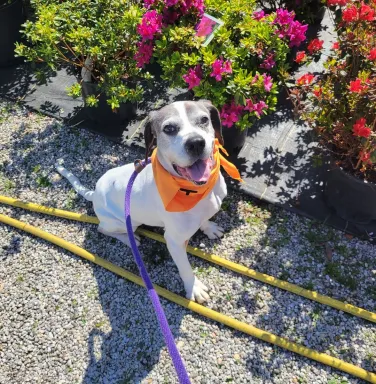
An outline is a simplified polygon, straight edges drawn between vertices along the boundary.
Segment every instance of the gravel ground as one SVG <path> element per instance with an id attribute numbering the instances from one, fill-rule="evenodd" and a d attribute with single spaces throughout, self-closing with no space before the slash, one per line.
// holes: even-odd
<path id="1" fill-rule="evenodd" d="M 115 384 L 138 383 L 177 383 L 176 378 L 145 290 L 46 242 L 0 223 L 0 384 L 43 383 L 66 384 L 83 383 L 106 383 Z M 191 243 L 262 272 L 263 272 L 376 312 L 376 269 L 375 246 L 314 222 L 257 201 L 247 196 L 231 192 L 215 218 L 227 231 L 221 241 L 209 241 L 199 232 Z M 92 214 L 91 204 L 85 201 L 54 171 L 53 164 L 57 158 L 65 158 L 65 163 L 89 188 L 107 170 L 141 156 L 139 152 L 79 129 L 66 127 L 54 120 L 0 100 L 0 193 L 46 205 Z M 375 372 L 376 368 L 376 325 L 280 290 L 257 282 L 192 257 L 191 261 L 198 276 L 212 288 L 210 307 L 243 321 Z M 162 303 L 193 383 L 361 383 L 357 379 L 222 326 L 162 299 Z M 61 237 L 132 271 L 136 271 L 130 251 L 119 242 L 97 233 L 95 225 L 77 223 L 0 205 L 0 212 L 32 224 Z M 153 281 L 179 294 L 183 294 L 183 287 L 175 266 L 164 246 L 144 238 L 141 249 Z"/>

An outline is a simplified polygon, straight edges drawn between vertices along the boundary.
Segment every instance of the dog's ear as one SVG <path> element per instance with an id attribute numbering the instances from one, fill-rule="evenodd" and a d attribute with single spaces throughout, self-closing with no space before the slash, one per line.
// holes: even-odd
<path id="1" fill-rule="evenodd" d="M 152 117 L 153 116 L 149 115 L 145 124 L 144 133 L 145 149 L 146 147 L 145 154 L 145 160 L 147 160 L 151 153 L 153 149 L 156 140 L 152 126 Z"/>
<path id="2" fill-rule="evenodd" d="M 219 112 L 217 108 L 208 100 L 200 100 L 200 101 L 209 111 L 212 124 L 213 127 L 215 131 L 215 136 L 218 140 L 221 145 L 222 145 L 223 147 L 224 143 L 222 132 L 222 126 Z"/>

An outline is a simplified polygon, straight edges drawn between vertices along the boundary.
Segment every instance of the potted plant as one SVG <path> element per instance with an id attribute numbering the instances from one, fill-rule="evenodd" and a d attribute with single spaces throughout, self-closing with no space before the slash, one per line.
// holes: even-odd
<path id="1" fill-rule="evenodd" d="M 376 6 L 375 2 L 366 3 L 358 1 L 328 0 L 329 5 L 335 7 L 338 13 L 337 24 L 338 41 L 333 44 L 331 55 L 327 58 L 325 74 L 316 77 L 312 74 L 308 73 L 297 79 L 297 88 L 291 90 L 291 96 L 297 111 L 316 131 L 322 145 L 331 154 L 331 166 L 328 172 L 325 187 L 325 194 L 328 204 L 343 218 L 350 221 L 363 224 L 376 219 L 376 40 Z M 305 56 L 309 59 L 310 55 L 303 52 Z"/>
<path id="2" fill-rule="evenodd" d="M 63 2 L 55 1 L 34 0 L 32 4 L 35 9 L 35 21 L 25 23 L 23 32 L 28 43 L 18 44 L 16 50 L 19 55 L 34 63 L 46 63 L 45 67 L 37 70 L 38 77 L 42 78 L 47 75 L 45 68 L 55 69 L 65 64 L 78 72 L 79 81 L 67 89 L 68 94 L 73 97 L 83 96 L 88 117 L 98 123 L 98 131 L 105 134 L 109 126 L 117 126 L 116 136 L 121 136 L 124 122 L 135 116 L 136 102 L 142 99 L 143 91 L 142 81 L 150 78 L 150 74 L 138 67 L 135 57 L 137 50 L 138 35 L 136 29 L 144 11 L 135 1 L 117 0 L 102 0 L 93 2 L 68 0 Z"/>
<path id="3" fill-rule="evenodd" d="M 15 60 L 15 44 L 20 38 L 20 29 L 24 19 L 23 5 L 22 0 L 0 0 L 0 67 L 11 65 Z"/>
<path id="4" fill-rule="evenodd" d="M 244 143 L 248 128 L 262 116 L 275 109 L 278 91 L 277 79 L 288 70 L 284 62 L 291 46 L 299 45 L 305 38 L 306 26 L 294 20 L 294 14 L 279 9 L 275 14 L 267 15 L 263 12 L 255 12 L 254 3 L 247 0 L 232 2 L 228 0 L 206 0 L 205 5 L 199 0 L 189 2 L 178 0 L 169 1 L 153 0 L 144 3 L 148 9 L 144 16 L 151 13 L 161 26 L 146 38 L 142 37 L 143 44 L 148 45 L 153 56 L 162 67 L 163 78 L 169 81 L 172 86 L 190 88 L 194 97 L 209 99 L 220 110 L 224 131 L 225 147 L 228 152 L 236 153 Z"/>

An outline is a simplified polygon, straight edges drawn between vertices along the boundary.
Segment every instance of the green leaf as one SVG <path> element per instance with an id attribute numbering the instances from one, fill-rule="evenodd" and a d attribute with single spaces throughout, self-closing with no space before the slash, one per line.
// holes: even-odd
<path id="1" fill-rule="evenodd" d="M 74 98 L 77 98 L 81 96 L 81 85 L 78 83 L 76 83 L 66 89 L 68 95 Z"/>

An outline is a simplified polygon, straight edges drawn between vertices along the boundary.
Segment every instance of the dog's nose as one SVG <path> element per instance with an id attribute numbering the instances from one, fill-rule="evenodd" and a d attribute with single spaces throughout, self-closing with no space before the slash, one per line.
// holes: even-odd
<path id="1" fill-rule="evenodd" d="M 201 155 L 204 150 L 205 146 L 205 140 L 202 136 L 198 135 L 196 135 L 191 137 L 186 141 L 185 146 L 187 153 L 193 156 L 197 156 Z"/>

